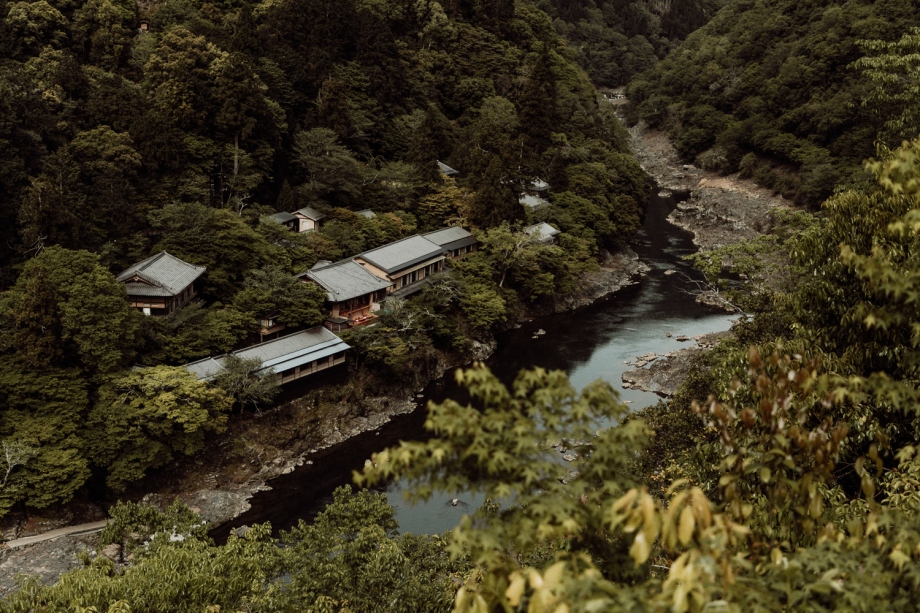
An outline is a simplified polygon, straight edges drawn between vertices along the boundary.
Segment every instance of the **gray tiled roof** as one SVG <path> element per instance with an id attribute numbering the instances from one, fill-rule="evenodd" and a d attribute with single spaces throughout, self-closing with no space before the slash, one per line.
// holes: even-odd
<path id="1" fill-rule="evenodd" d="M 271 219 L 280 223 L 286 223 L 298 219 L 296 216 L 288 212 L 279 212 L 270 216 Z"/>
<path id="2" fill-rule="evenodd" d="M 326 215 L 310 207 L 305 207 L 295 211 L 295 213 L 312 220 L 317 221 L 322 219 L 326 217 Z"/>
<path id="3" fill-rule="evenodd" d="M 447 251 L 475 244 L 479 241 L 468 231 L 460 227 L 449 227 L 423 234 L 422 236 L 433 243 L 440 246 Z"/>
<path id="4" fill-rule="evenodd" d="M 356 215 L 371 219 L 376 217 L 376 213 L 370 209 L 366 209 L 359 211 L 355 212 Z"/>
<path id="5" fill-rule="evenodd" d="M 527 189 L 531 191 L 545 191 L 549 189 L 549 184 L 542 179 L 536 178 L 531 181 L 528 186 Z"/>
<path id="6" fill-rule="evenodd" d="M 318 326 L 309 329 L 233 352 L 236 356 L 246 359 L 258 358 L 262 360 L 262 367 L 255 374 L 259 374 L 271 370 L 280 372 L 350 348 L 346 343 L 333 333 L 324 327 Z"/>
<path id="7" fill-rule="evenodd" d="M 448 176 L 453 176 L 459 174 L 459 171 L 458 171 L 439 161 L 437 162 L 439 170 L 442 174 Z"/>
<path id="8" fill-rule="evenodd" d="M 545 222 L 540 223 L 524 228 L 524 232 L 533 236 L 540 241 L 545 241 L 559 234 L 561 232 Z"/>
<path id="9" fill-rule="evenodd" d="M 197 376 L 198 380 L 210 380 L 222 371 L 223 367 L 222 362 L 227 356 L 223 355 L 216 358 L 210 357 L 187 364 L 185 368 Z"/>
<path id="10" fill-rule="evenodd" d="M 263 364 L 255 374 L 265 374 L 271 371 L 278 373 L 351 348 L 344 341 L 327 329 L 321 326 L 312 328 L 235 351 L 231 354 L 244 359 L 258 358 Z M 186 364 L 186 368 L 197 376 L 199 380 L 210 379 L 217 375 L 224 368 L 223 363 L 227 358 L 227 354 Z"/>
<path id="11" fill-rule="evenodd" d="M 537 208 L 541 206 L 549 205 L 550 203 L 542 197 L 524 193 L 519 196 L 519 203 L 523 205 L 527 206 L 533 209 Z"/>
<path id="12" fill-rule="evenodd" d="M 415 235 L 360 254 L 356 257 L 363 259 L 389 274 L 394 273 L 442 254 L 442 248 L 423 237 L 419 235 Z"/>
<path id="13" fill-rule="evenodd" d="M 180 293 L 205 272 L 206 268 L 189 264 L 163 251 L 153 256 L 135 264 L 121 272 L 117 277 L 118 281 L 125 283 L 128 295 L 154 296 L 174 296 Z M 137 277 L 147 282 L 126 282 L 133 277 Z"/>
<path id="14" fill-rule="evenodd" d="M 347 260 L 319 268 L 315 268 L 299 276 L 314 281 L 327 291 L 327 297 L 330 302 L 341 302 L 377 291 L 383 290 L 392 285 L 391 282 L 381 279 L 370 272 L 353 260 Z"/>

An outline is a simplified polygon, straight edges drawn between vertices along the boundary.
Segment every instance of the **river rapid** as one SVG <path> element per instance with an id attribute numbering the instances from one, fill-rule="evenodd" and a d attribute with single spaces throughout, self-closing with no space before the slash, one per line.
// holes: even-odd
<path id="1" fill-rule="evenodd" d="M 674 226 L 667 219 L 681 198 L 657 188 L 651 194 L 644 225 L 630 245 L 650 270 L 634 285 L 622 289 L 601 302 L 573 312 L 534 320 L 499 336 L 497 349 L 487 364 L 500 379 L 510 384 L 520 369 L 538 366 L 566 371 L 577 390 L 598 378 L 611 383 L 633 410 L 659 402 L 655 394 L 622 387 L 621 378 L 624 371 L 636 367 L 625 364 L 646 353 L 665 354 L 688 346 L 675 339 L 729 329 L 733 318 L 696 303 L 694 293 L 699 275 L 681 258 L 696 251 L 691 233 Z M 404 440 L 422 440 L 427 436 L 423 427 L 428 400 L 437 402 L 457 393 L 450 374 L 430 384 L 419 398 L 420 408 L 410 414 L 397 417 L 377 431 L 362 434 L 311 457 L 311 462 L 271 482 L 271 490 L 257 493 L 250 501 L 252 509 L 211 533 L 220 541 L 235 527 L 270 521 L 276 530 L 289 528 L 302 519 L 309 521 L 330 502 L 333 489 L 352 482 L 352 471 L 361 469 L 371 454 Z M 482 501 L 464 492 L 445 493 L 423 504 L 411 506 L 403 499 L 404 484 L 396 481 L 383 489 L 404 532 L 436 534 L 455 527 L 461 516 L 476 509 Z"/>

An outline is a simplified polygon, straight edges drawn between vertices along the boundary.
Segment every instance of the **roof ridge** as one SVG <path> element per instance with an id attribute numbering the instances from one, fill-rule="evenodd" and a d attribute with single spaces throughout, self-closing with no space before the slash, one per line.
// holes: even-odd
<path id="1" fill-rule="evenodd" d="M 391 247 L 397 244 L 408 240 L 416 237 L 421 238 L 427 241 L 437 248 L 440 248 L 440 246 L 426 238 L 421 234 L 417 233 L 412 235 L 405 237 L 396 241 L 391 242 L 360 253 L 354 257 L 358 257 L 364 254 L 370 253 L 384 248 Z"/>

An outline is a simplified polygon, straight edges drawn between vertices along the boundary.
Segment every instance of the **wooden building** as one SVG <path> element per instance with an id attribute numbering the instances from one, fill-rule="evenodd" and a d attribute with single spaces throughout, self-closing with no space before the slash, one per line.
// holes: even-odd
<path id="1" fill-rule="evenodd" d="M 363 253 L 355 257 L 355 261 L 379 278 L 392 283 L 387 290 L 388 294 L 413 285 L 434 274 L 443 270 L 445 256 L 442 247 L 419 235 L 415 235 Z"/>
<path id="2" fill-rule="evenodd" d="M 522 231 L 532 236 L 536 242 L 547 244 L 554 244 L 556 241 L 556 237 L 560 234 L 559 230 L 545 222 L 526 227 Z"/>
<path id="3" fill-rule="evenodd" d="M 258 377 L 275 376 L 279 384 L 286 384 L 344 363 L 346 359 L 345 353 L 350 347 L 332 332 L 320 326 L 254 345 L 229 354 L 244 359 L 261 359 L 261 366 L 251 374 Z M 186 365 L 187 369 L 193 373 L 200 380 L 209 380 L 219 375 L 228 356 L 224 355 L 206 358 Z"/>
<path id="4" fill-rule="evenodd" d="M 450 227 L 423 234 L 424 238 L 441 247 L 444 254 L 448 259 L 459 259 L 470 253 L 474 252 L 478 250 L 478 240 L 468 231 L 460 227 Z"/>
<path id="5" fill-rule="evenodd" d="M 195 285 L 196 280 L 205 272 L 206 268 L 189 264 L 164 251 L 135 264 L 123 271 L 115 278 L 124 284 L 131 306 L 137 308 L 147 315 L 162 316 L 170 314 L 193 299 L 197 293 Z"/>
<path id="6" fill-rule="evenodd" d="M 291 213 L 285 212 L 279 212 L 268 217 L 269 219 L 286 227 L 292 231 L 299 231 L 300 218 Z"/>
<path id="7" fill-rule="evenodd" d="M 322 221 L 326 216 L 322 213 L 310 207 L 304 207 L 291 214 L 297 219 L 297 223 L 294 229 L 298 232 L 306 232 L 321 229 Z"/>
<path id="8" fill-rule="evenodd" d="M 315 283 L 327 292 L 327 305 L 329 317 L 327 327 L 337 330 L 358 325 L 366 325 L 377 318 L 373 314 L 379 307 L 379 302 L 385 298 L 387 291 L 394 285 L 391 281 L 377 276 L 353 260 L 345 260 L 336 263 L 320 262 L 310 270 L 298 276 L 302 281 Z"/>

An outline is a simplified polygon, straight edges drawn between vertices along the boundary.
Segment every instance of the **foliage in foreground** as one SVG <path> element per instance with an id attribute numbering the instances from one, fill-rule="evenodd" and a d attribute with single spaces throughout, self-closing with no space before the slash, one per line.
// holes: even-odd
<path id="1" fill-rule="evenodd" d="M 456 587 L 453 578 L 466 575 L 470 565 L 462 559 L 453 559 L 447 554 L 445 538 L 397 534 L 392 508 L 387 505 L 385 496 L 364 491 L 354 494 L 346 486 L 335 491 L 334 500 L 310 525 L 302 523 L 274 540 L 268 524 L 251 527 L 242 537 L 231 535 L 224 546 L 215 546 L 197 515 L 177 502 L 164 512 L 131 502 L 114 507 L 109 523 L 99 543 L 118 545 L 117 563 L 107 557 L 87 558 L 85 567 L 67 574 L 54 586 L 42 586 L 38 581 L 25 579 L 19 591 L 0 603 L 3 613 L 92 611 L 129 612 L 273 611 L 298 612 L 365 611 L 373 613 L 449 610 Z"/>

